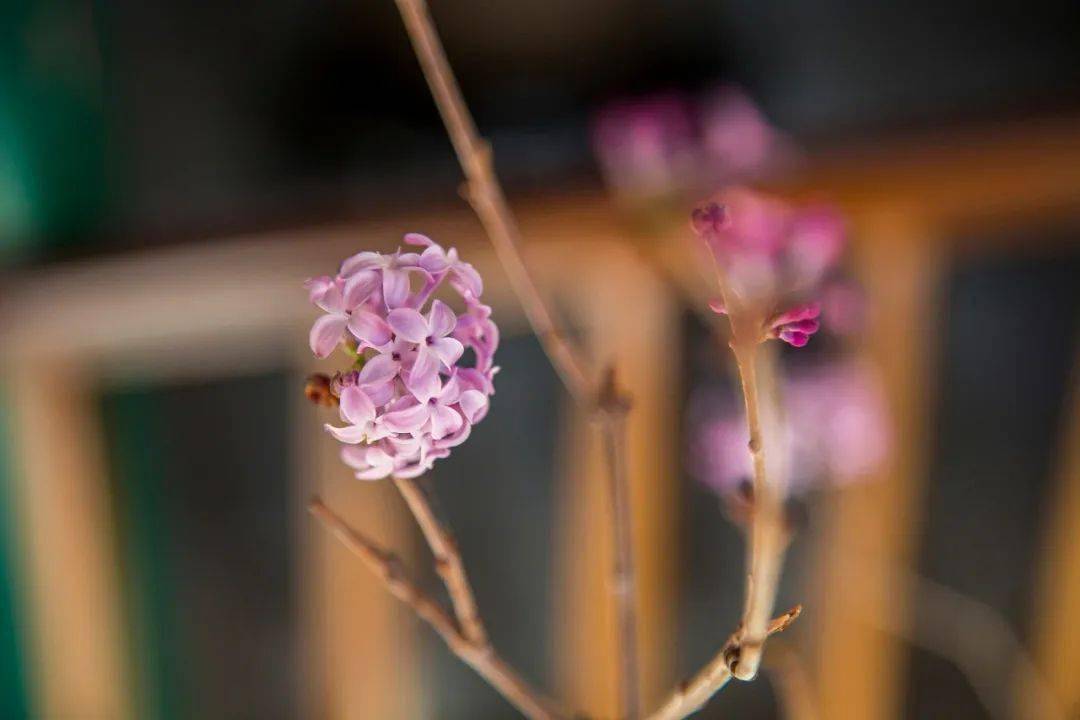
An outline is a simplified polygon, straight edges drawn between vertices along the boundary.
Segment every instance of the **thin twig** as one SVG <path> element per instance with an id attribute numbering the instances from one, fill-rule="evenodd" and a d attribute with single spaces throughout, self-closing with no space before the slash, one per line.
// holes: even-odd
<path id="1" fill-rule="evenodd" d="M 636 586 L 630 520 L 629 482 L 626 463 L 626 415 L 631 407 L 629 401 L 621 396 L 618 390 L 613 367 L 608 369 L 601 392 L 602 432 L 608 470 L 608 501 L 611 508 L 614 536 L 613 561 L 611 582 L 616 604 L 617 623 L 620 640 L 622 717 L 634 719 L 640 716 L 637 633 L 634 592 Z"/>
<path id="2" fill-rule="evenodd" d="M 750 436 L 749 447 L 753 460 L 753 500 L 749 534 L 746 587 L 740 655 L 734 660 L 731 670 L 735 677 L 743 681 L 755 678 L 761 663 L 768 623 L 775 602 L 788 535 L 784 517 L 783 490 L 779 485 L 779 472 L 769 476 L 769 469 L 778 467 L 778 463 L 767 464 L 766 445 L 775 453 L 778 439 L 774 391 L 775 387 L 774 365 L 775 359 L 772 349 L 760 344 L 760 322 L 754 314 L 733 310 L 731 315 L 733 331 L 732 347 L 741 380 Z"/>
<path id="3" fill-rule="evenodd" d="M 680 720 L 701 709 L 712 696 L 727 684 L 733 675 L 730 669 L 732 659 L 740 653 L 740 630 L 733 634 L 718 653 L 690 680 L 680 683 L 659 709 L 649 716 L 647 720 Z M 772 620 L 767 626 L 767 634 L 771 635 L 784 631 L 801 614 L 802 606 L 795 606 L 782 615 Z"/>
<path id="4" fill-rule="evenodd" d="M 364 563 L 386 586 L 389 592 L 414 611 L 419 618 L 428 623 L 443 640 L 451 651 L 480 675 L 509 702 L 527 717 L 537 720 L 554 720 L 567 717 L 550 702 L 536 691 L 487 644 L 481 645 L 472 642 L 461 633 L 450 614 L 408 577 L 398 557 L 350 527 L 316 497 L 309 502 L 309 511 L 321 521 L 346 548 L 361 559 Z"/>
<path id="5" fill-rule="evenodd" d="M 570 341 L 556 314 L 552 312 L 533 280 L 522 255 L 520 231 L 495 172 L 490 146 L 479 134 L 448 61 L 425 0 L 396 0 L 429 87 L 466 178 L 465 194 L 488 235 L 533 330 L 568 391 L 582 409 L 597 412 L 609 457 L 609 500 L 611 504 L 616 561 L 613 565 L 612 589 L 618 607 L 623 705 L 629 719 L 636 718 L 638 687 L 636 632 L 636 591 L 630 546 L 631 520 L 625 442 L 618 439 L 624 433 L 625 413 L 622 395 L 613 388 L 611 393 L 595 386 L 593 371 Z"/>
<path id="6" fill-rule="evenodd" d="M 467 180 L 465 193 L 490 238 L 500 261 L 535 333 L 568 391 L 582 404 L 591 403 L 593 396 L 584 361 L 569 341 L 555 314 L 551 312 L 531 277 L 520 251 L 521 235 L 494 170 L 490 145 L 480 137 L 448 61 L 424 0 L 396 0 L 425 77 Z"/>
<path id="7" fill-rule="evenodd" d="M 488 638 L 455 539 L 451 533 L 437 518 L 430 504 L 427 494 L 413 479 L 395 478 L 394 482 L 420 527 L 434 556 L 436 570 L 445 583 L 463 634 L 473 645 L 482 646 L 488 645 Z"/>

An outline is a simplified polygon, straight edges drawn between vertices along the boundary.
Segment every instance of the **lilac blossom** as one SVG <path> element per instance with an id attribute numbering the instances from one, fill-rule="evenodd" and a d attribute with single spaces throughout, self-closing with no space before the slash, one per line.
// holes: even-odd
<path id="1" fill-rule="evenodd" d="M 884 398 L 876 377 L 867 367 L 853 361 L 840 361 L 793 369 L 781 384 L 785 412 L 782 445 L 788 452 L 788 491 L 798 494 L 822 484 L 843 485 L 864 478 L 880 466 L 888 450 L 890 434 Z M 743 405 L 730 397 L 722 398 L 706 393 L 695 398 L 691 411 L 692 432 L 690 462 L 692 473 L 704 484 L 723 494 L 733 493 L 752 476 L 751 456 L 747 448 L 749 437 Z"/>
<path id="2" fill-rule="evenodd" d="M 707 203 L 694 210 L 691 217 L 692 228 L 710 249 L 730 300 L 764 313 L 766 319 L 762 328 L 762 340 L 776 338 L 801 348 L 819 328 L 821 307 L 817 299 L 826 276 L 837 264 L 844 245 L 844 228 L 840 215 L 826 206 L 795 207 L 778 199 L 735 187 L 720 193 L 720 202 Z M 728 312 L 721 299 L 710 302 L 711 310 L 722 314 Z"/>
<path id="3" fill-rule="evenodd" d="M 455 248 L 447 251 L 424 235 L 408 234 L 405 242 L 425 247 L 422 253 L 396 251 L 393 255 L 365 251 L 344 260 L 337 275 L 312 278 L 305 283 L 311 301 L 325 313 L 312 325 L 309 341 L 313 354 L 324 358 L 341 346 L 354 361 L 354 368 L 337 373 L 325 386 L 331 395 L 328 404 L 337 405 L 341 424 L 326 424 L 327 431 L 343 444 L 342 459 L 362 479 L 373 480 L 388 477 L 414 477 L 424 473 L 470 435 L 472 426 L 486 415 L 497 369 L 493 361 L 499 340 L 498 328 L 491 319 L 491 308 L 481 302 L 482 280 L 474 268 L 460 259 Z M 458 295 L 465 309 L 460 315 L 435 294 L 446 287 Z M 462 359 L 470 349 L 472 364 Z"/>

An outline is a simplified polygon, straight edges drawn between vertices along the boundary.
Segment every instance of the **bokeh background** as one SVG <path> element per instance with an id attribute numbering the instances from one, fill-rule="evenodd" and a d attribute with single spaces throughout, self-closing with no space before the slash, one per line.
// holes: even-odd
<path id="1" fill-rule="evenodd" d="M 187 3 L 170 0 L 0 0 L 0 719 L 505 718 L 514 711 L 462 666 L 304 515 L 306 497 L 316 491 L 352 522 L 397 548 L 434 591 L 429 555 L 392 487 L 353 480 L 300 389 L 315 364 L 306 348 L 311 309 L 300 284 L 358 249 L 391 249 L 405 231 L 426 231 L 480 267 L 504 337 L 492 414 L 427 480 L 457 533 L 495 644 L 534 681 L 595 717 L 616 716 L 615 639 L 604 575 L 610 549 L 593 428 L 560 388 L 466 205 L 456 194 L 461 177 L 392 1 Z M 433 0 L 433 16 L 528 237 L 526 251 L 542 284 L 596 362 L 615 361 L 638 406 L 631 425 L 635 543 L 639 559 L 643 688 L 648 705 L 707 660 L 733 628 L 741 605 L 742 538 L 725 505 L 695 469 L 701 398 L 733 392 L 730 363 L 703 306 L 711 291 L 687 237 L 687 209 L 722 183 L 746 180 L 791 197 L 828 200 L 848 214 L 852 245 L 846 270 L 865 305 L 854 333 L 821 338 L 787 364 L 856 356 L 872 369 L 883 399 L 889 449 L 869 473 L 840 487 L 824 482 L 796 502 L 801 520 L 780 602 L 807 606 L 760 682 L 727 687 L 700 717 L 870 719 L 1080 718 L 1080 387 L 1076 373 L 1080 299 L 1080 20 L 1075 3 L 606 0 Z"/>

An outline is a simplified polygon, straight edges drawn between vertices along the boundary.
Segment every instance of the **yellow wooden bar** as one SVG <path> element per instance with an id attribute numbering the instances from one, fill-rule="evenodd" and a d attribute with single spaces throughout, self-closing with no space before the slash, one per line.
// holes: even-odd
<path id="1" fill-rule="evenodd" d="M 22 604 L 30 616 L 28 672 L 34 716 L 44 718 L 132 718 L 131 689 L 125 659 L 126 646 L 113 521 L 99 423 L 88 377 L 75 363 L 35 362 L 9 367 L 7 396 L 11 399 L 16 510 L 20 541 L 26 551 L 22 557 Z"/>

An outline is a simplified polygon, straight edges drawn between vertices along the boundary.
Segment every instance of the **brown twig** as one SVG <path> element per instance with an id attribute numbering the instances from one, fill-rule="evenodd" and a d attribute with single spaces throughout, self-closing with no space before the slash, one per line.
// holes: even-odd
<path id="1" fill-rule="evenodd" d="M 743 650 L 738 665 L 731 668 L 734 676 L 741 680 L 752 680 L 756 675 L 761 663 L 768 623 L 775 602 L 788 535 L 784 519 L 783 490 L 779 483 L 782 473 L 768 471 L 778 469 L 778 462 L 765 454 L 767 445 L 775 455 L 778 442 L 774 369 L 775 359 L 772 348 L 760 344 L 761 320 L 755 313 L 733 309 L 731 315 L 733 338 L 731 344 L 741 380 L 750 437 L 749 448 L 753 458 L 753 501 L 749 532 L 746 587 L 741 639 Z"/>
<path id="2" fill-rule="evenodd" d="M 712 696 L 727 684 L 732 676 L 731 667 L 738 665 L 742 649 L 740 645 L 741 629 L 733 634 L 718 653 L 691 679 L 680 684 L 653 715 L 648 716 L 648 720 L 679 720 L 701 709 Z M 769 636 L 784 631 L 801 614 L 802 606 L 795 606 L 782 615 L 772 620 L 767 626 L 766 631 Z"/>
<path id="3" fill-rule="evenodd" d="M 608 471 L 608 501 L 611 508 L 614 537 L 613 558 L 611 581 L 616 604 L 617 624 L 621 641 L 621 692 L 623 717 L 634 719 L 640 716 L 637 633 L 634 591 L 636 587 L 630 520 L 629 482 L 626 463 L 626 415 L 630 409 L 630 402 L 618 390 L 614 368 L 609 368 L 605 376 L 599 399 L 603 441 Z"/>
<path id="4" fill-rule="evenodd" d="M 386 586 L 389 592 L 414 611 L 417 616 L 431 626 L 453 653 L 478 673 L 509 702 L 527 717 L 539 720 L 556 720 L 566 716 L 535 690 L 495 653 L 489 644 L 476 644 L 462 634 L 449 613 L 409 578 L 397 556 L 350 527 L 316 497 L 309 502 L 309 511 L 322 522 L 343 545 L 360 559 Z"/>
<path id="5" fill-rule="evenodd" d="M 480 136 L 459 88 L 432 20 L 425 0 L 396 0 L 424 75 L 466 178 L 465 195 L 479 218 L 513 287 L 533 330 L 568 391 L 581 408 L 596 412 L 600 422 L 609 461 L 609 498 L 612 508 L 616 561 L 613 565 L 612 590 L 616 598 L 622 662 L 622 692 L 624 709 L 628 717 L 636 718 L 638 691 L 636 631 L 636 592 L 630 545 L 631 518 L 625 444 L 623 439 L 626 409 L 621 395 L 612 385 L 612 393 L 597 387 L 591 379 L 594 375 L 575 347 L 533 281 L 520 250 L 521 235 L 494 170 L 491 146 Z"/>
<path id="6" fill-rule="evenodd" d="M 593 396 L 584 363 L 537 288 L 520 253 L 521 235 L 493 167 L 492 155 L 489 144 L 481 138 L 459 88 L 424 0 L 396 0 L 422 69 L 466 178 L 466 197 L 476 212 L 491 242 L 532 327 L 568 391 L 582 404 L 591 403 Z"/>
<path id="7" fill-rule="evenodd" d="M 435 559 L 436 570 L 445 583 L 456 615 L 464 635 L 473 645 L 482 646 L 488 645 L 488 638 L 455 539 L 449 530 L 436 517 L 426 493 L 413 479 L 395 478 L 394 482 L 420 527 Z"/>

